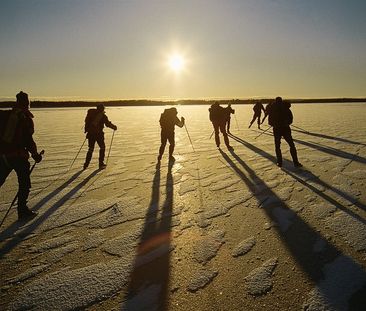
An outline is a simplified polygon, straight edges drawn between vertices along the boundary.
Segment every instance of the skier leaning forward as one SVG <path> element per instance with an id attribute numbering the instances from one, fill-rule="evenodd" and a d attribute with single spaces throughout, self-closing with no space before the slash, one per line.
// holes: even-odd
<path id="1" fill-rule="evenodd" d="M 159 121 L 161 128 L 161 145 L 159 149 L 158 161 L 160 161 L 164 152 L 167 141 L 169 141 L 169 161 L 175 161 L 173 154 L 175 146 L 175 126 L 182 128 L 186 122 L 183 116 L 180 121 L 177 116 L 177 109 L 173 107 L 174 108 L 165 109 L 161 116 Z"/>
<path id="2" fill-rule="evenodd" d="M 103 169 L 107 166 L 104 164 L 105 152 L 105 148 L 104 133 L 103 131 L 104 125 L 116 131 L 118 127 L 108 120 L 108 118 L 105 113 L 105 108 L 103 104 L 98 104 L 96 109 L 89 109 L 85 121 L 85 133 L 87 133 L 88 145 L 88 150 L 83 168 L 85 169 L 88 167 L 91 160 L 94 148 L 96 141 L 100 149 L 99 152 L 99 169 Z"/>

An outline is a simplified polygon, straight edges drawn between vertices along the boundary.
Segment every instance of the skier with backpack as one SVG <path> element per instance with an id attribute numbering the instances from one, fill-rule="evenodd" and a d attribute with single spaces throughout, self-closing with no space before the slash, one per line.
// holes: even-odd
<path id="1" fill-rule="evenodd" d="M 87 133 L 86 137 L 88 140 L 88 150 L 83 168 L 84 170 L 88 167 L 91 160 L 94 148 L 96 141 L 100 149 L 99 152 L 99 169 L 103 169 L 106 168 L 106 164 L 104 163 L 105 153 L 105 147 L 104 134 L 103 130 L 104 126 L 108 127 L 116 131 L 118 127 L 108 120 L 108 118 L 105 113 L 105 106 L 102 104 L 98 104 L 95 109 L 89 109 L 85 121 L 85 125 L 84 132 Z"/>
<path id="2" fill-rule="evenodd" d="M 257 118 L 258 128 L 259 130 L 260 128 L 261 115 L 262 109 L 265 113 L 265 110 L 261 102 L 257 101 L 259 102 L 256 102 L 253 108 L 254 113 L 253 118 L 250 123 L 249 125 L 249 129 L 255 121 Z"/>
<path id="3" fill-rule="evenodd" d="M 38 153 L 36 144 L 32 136 L 34 132 L 33 114 L 29 110 L 30 103 L 27 94 L 22 91 L 16 95 L 16 104 L 12 110 L 0 111 L 0 188 L 13 169 L 16 172 L 18 180 L 17 206 L 18 218 L 20 220 L 31 219 L 38 214 L 27 207 L 27 201 L 31 188 L 29 154 L 29 152 L 37 164 L 42 160 L 42 155 Z"/>
<path id="4" fill-rule="evenodd" d="M 290 151 L 293 161 L 294 167 L 302 167 L 302 165 L 299 161 L 297 155 L 297 151 L 291 134 L 291 130 L 290 126 L 293 121 L 293 115 L 290 109 L 291 105 L 289 102 L 284 102 L 281 97 L 277 97 L 274 103 L 267 107 L 269 117 L 268 118 L 269 125 L 273 127 L 274 140 L 275 144 L 275 149 L 277 160 L 277 166 L 282 167 L 282 155 L 280 147 L 281 141 L 282 136 L 290 147 Z"/>
<path id="5" fill-rule="evenodd" d="M 181 121 L 177 116 L 177 110 L 174 106 L 173 108 L 165 109 L 163 113 L 161 114 L 159 122 L 161 127 L 161 145 L 159 149 L 158 161 L 160 162 L 162 158 L 165 148 L 167 141 L 169 141 L 169 161 L 175 161 L 173 154 L 175 146 L 175 126 L 182 128 L 185 123 L 185 118 L 181 116 Z"/>
<path id="6" fill-rule="evenodd" d="M 220 141 L 219 132 L 220 130 L 223 135 L 225 144 L 227 146 L 228 150 L 233 150 L 233 146 L 230 146 L 228 135 L 226 131 L 227 113 L 227 112 L 226 108 L 221 107 L 218 102 L 215 102 L 209 109 L 209 118 L 214 128 L 216 146 L 220 149 Z"/>

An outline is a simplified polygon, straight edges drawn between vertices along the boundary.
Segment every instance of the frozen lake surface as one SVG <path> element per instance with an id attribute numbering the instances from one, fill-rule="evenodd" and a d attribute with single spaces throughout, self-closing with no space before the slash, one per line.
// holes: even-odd
<path id="1" fill-rule="evenodd" d="M 248 129 L 252 114 L 252 106 L 232 106 L 237 111 L 231 121 L 232 136 L 230 141 L 235 150 L 231 153 L 223 146 L 221 151 L 216 148 L 208 115 L 208 106 L 178 106 L 178 116 L 184 116 L 195 152 L 190 144 L 185 128 L 176 128 L 175 164 L 168 166 L 167 149 L 159 168 L 156 161 L 160 140 L 159 116 L 165 107 L 126 107 L 105 109 L 109 119 L 118 126 L 106 171 L 97 170 L 98 146 L 88 170 L 81 171 L 87 148 L 86 144 L 70 171 L 70 165 L 85 138 L 83 131 L 86 108 L 33 110 L 36 130 L 34 137 L 40 150 L 45 149 L 44 160 L 34 169 L 29 205 L 40 214 L 30 222 L 22 225 L 16 222 L 16 208 L 12 210 L 0 231 L 0 310 L 69 310 L 81 308 L 97 310 L 361 310 L 366 304 L 366 104 L 293 104 L 294 124 L 293 133 L 302 169 L 293 169 L 287 143 L 282 142 L 284 164 L 282 170 L 276 166 L 273 139 L 270 130 L 259 137 L 260 131 L 253 126 Z M 16 176 L 13 172 L 0 191 L 0 214 L 4 215 L 17 190 Z M 105 129 L 107 153 L 112 135 L 111 129 Z"/>

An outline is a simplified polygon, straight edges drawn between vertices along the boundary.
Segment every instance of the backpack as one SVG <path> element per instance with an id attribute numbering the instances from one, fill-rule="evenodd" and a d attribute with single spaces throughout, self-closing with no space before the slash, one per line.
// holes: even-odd
<path id="1" fill-rule="evenodd" d="M 159 122 L 161 127 L 164 128 L 174 128 L 177 112 L 175 108 L 167 108 L 169 109 L 165 109 L 163 113 L 161 114 Z"/>
<path id="2" fill-rule="evenodd" d="M 282 104 L 281 105 L 275 104 L 271 104 L 271 105 L 268 109 L 269 117 L 268 121 L 269 125 L 273 126 L 274 127 L 282 127 L 291 125 L 293 120 L 293 116 L 291 110 L 290 110 L 288 105 Z"/>
<path id="3" fill-rule="evenodd" d="M 96 132 L 99 130 L 100 130 L 101 125 L 100 123 L 104 116 L 104 113 L 98 112 L 98 110 L 96 109 L 89 109 L 87 113 L 87 115 L 85 119 L 85 132 Z"/>
<path id="4" fill-rule="evenodd" d="M 212 105 L 209 109 L 209 117 L 211 122 L 215 122 L 222 121 L 227 119 L 227 113 L 226 109 L 218 105 Z"/>
<path id="5" fill-rule="evenodd" d="M 22 115 L 16 111 L 14 110 L 6 110 L 4 111 L 0 111 L 0 139 L 1 143 L 9 144 L 13 143 L 17 135 L 17 131 L 19 123 L 22 119 Z"/>

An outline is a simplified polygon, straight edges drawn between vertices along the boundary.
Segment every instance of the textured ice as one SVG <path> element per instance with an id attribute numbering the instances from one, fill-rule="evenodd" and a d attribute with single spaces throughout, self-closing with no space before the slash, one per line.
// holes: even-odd
<path id="1" fill-rule="evenodd" d="M 272 214 L 276 221 L 281 231 L 283 232 L 287 231 L 290 226 L 292 225 L 295 214 L 291 209 L 285 209 L 281 207 L 276 207 L 272 210 Z"/>
<path id="2" fill-rule="evenodd" d="M 202 269 L 198 271 L 193 275 L 187 288 L 189 292 L 195 292 L 200 289 L 204 288 L 207 285 L 218 275 L 218 271 L 216 271 L 206 268 L 202 268 Z"/>
<path id="3" fill-rule="evenodd" d="M 366 274 L 365 270 L 349 257 L 343 256 L 339 256 L 332 262 L 326 265 L 324 269 L 324 274 L 325 276 L 309 294 L 308 298 L 303 305 L 303 309 L 307 311 L 316 311 L 320 310 L 327 311 L 344 311 L 348 310 L 348 301 L 352 295 L 366 284 Z"/>
<path id="4" fill-rule="evenodd" d="M 255 237 L 253 236 L 249 238 L 244 240 L 237 244 L 233 250 L 232 255 L 232 256 L 237 257 L 243 255 L 247 253 L 253 248 L 256 243 Z"/>
<path id="5" fill-rule="evenodd" d="M 159 311 L 158 296 L 161 290 L 161 285 L 153 284 L 141 290 L 134 296 L 128 300 L 123 302 L 121 309 L 121 311 Z"/>
<path id="6" fill-rule="evenodd" d="M 261 267 L 254 269 L 245 279 L 248 290 L 250 294 L 255 296 L 262 295 L 270 291 L 273 285 L 272 274 L 278 263 L 278 258 L 272 258 L 263 263 Z"/>
<path id="7" fill-rule="evenodd" d="M 205 264 L 209 261 L 214 257 L 215 257 L 222 244 L 224 243 L 224 235 L 225 235 L 224 231 L 219 230 L 217 231 L 211 232 L 207 235 L 200 238 L 195 242 L 193 250 L 193 257 L 196 261 L 200 263 Z"/>
<path id="8" fill-rule="evenodd" d="M 333 214 L 337 209 L 334 205 L 327 203 L 323 202 L 325 203 L 318 204 L 314 204 L 309 206 L 309 209 L 314 216 L 319 219 L 324 219 Z"/>
<path id="9" fill-rule="evenodd" d="M 41 264 L 39 265 L 38 265 L 29 269 L 22 273 L 17 275 L 14 277 L 8 280 L 9 283 L 15 283 L 22 282 L 33 277 L 42 272 L 46 270 L 50 267 L 50 264 Z"/>
<path id="10" fill-rule="evenodd" d="M 362 251 L 366 250 L 366 226 L 364 221 L 355 218 L 342 211 L 340 211 L 335 214 L 333 218 L 326 219 L 326 222 L 329 227 L 336 232 L 338 236 L 342 236 L 346 241 L 349 244 L 353 247 L 358 251 Z"/>
<path id="11" fill-rule="evenodd" d="M 133 253 L 135 248 L 136 248 L 139 241 L 139 238 L 141 234 L 141 229 L 139 228 L 130 228 L 132 229 L 128 232 L 124 233 L 124 234 L 106 242 L 104 244 L 101 248 L 104 251 L 112 255 L 124 256 L 127 253 Z"/>
<path id="12" fill-rule="evenodd" d="M 10 305 L 8 310 L 21 310 L 33 308 L 37 305 L 37 309 L 44 310 L 59 310 L 83 308 L 88 306 L 96 302 L 101 301 L 112 295 L 122 288 L 127 283 L 130 270 L 130 264 L 127 257 L 123 260 L 115 260 L 68 271 L 55 272 L 40 278 L 25 286 Z"/>
<path id="13" fill-rule="evenodd" d="M 33 253 L 39 252 L 37 253 L 39 253 L 63 246 L 70 243 L 74 241 L 74 237 L 73 237 L 69 235 L 65 235 L 65 236 L 53 238 L 40 243 L 38 245 L 31 247 L 29 251 Z"/>

